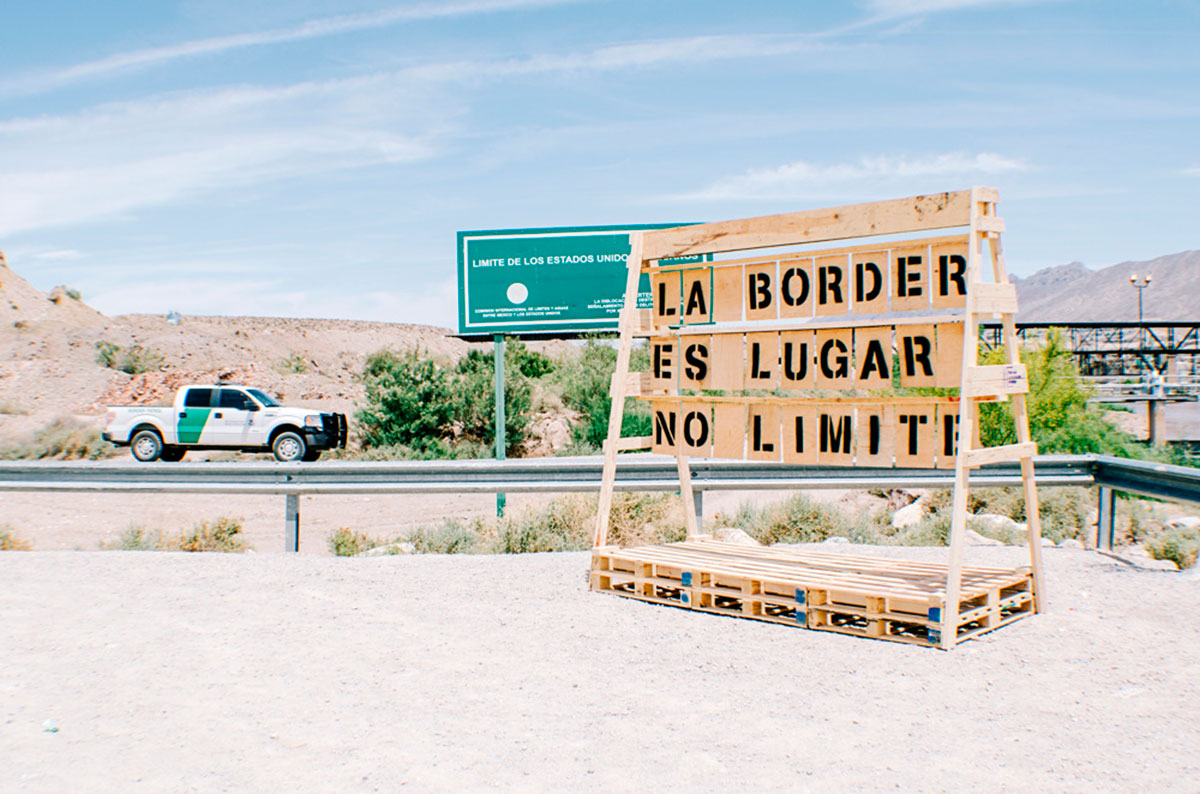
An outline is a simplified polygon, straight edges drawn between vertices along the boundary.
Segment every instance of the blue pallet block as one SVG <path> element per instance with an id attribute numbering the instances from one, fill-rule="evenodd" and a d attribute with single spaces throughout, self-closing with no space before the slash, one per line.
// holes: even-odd
<path id="1" fill-rule="evenodd" d="M 683 586 L 692 586 L 692 573 L 687 571 L 681 573 L 681 582 Z"/>
<path id="2" fill-rule="evenodd" d="M 937 623 L 941 622 L 941 607 L 929 607 L 927 614 L 929 620 Z"/>

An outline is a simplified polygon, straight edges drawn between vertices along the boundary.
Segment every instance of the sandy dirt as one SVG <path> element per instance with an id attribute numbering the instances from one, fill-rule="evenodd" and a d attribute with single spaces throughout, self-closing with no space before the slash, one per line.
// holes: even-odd
<path id="1" fill-rule="evenodd" d="M 1185 574 L 1138 570 L 1089 551 L 1046 550 L 1050 611 L 946 652 L 701 614 L 586 591 L 587 553 L 505 556 L 343 558 L 274 554 L 235 555 L 134 552 L 37 552 L 0 554 L 0 716 L 0 753 L 5 791 L 359 791 L 700 790 L 1061 792 L 1196 791 L 1200 773 L 1200 616 L 1194 608 L 1200 581 Z M 972 562 L 1019 565 L 1022 549 L 970 549 Z M 872 554 L 943 560 L 945 549 L 865 549 Z"/>

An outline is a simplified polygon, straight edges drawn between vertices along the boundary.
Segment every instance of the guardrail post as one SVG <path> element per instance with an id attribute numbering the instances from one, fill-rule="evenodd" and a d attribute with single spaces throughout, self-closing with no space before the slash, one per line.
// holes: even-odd
<path id="1" fill-rule="evenodd" d="M 696 489 L 693 494 L 695 515 L 699 532 L 703 533 L 703 500 L 704 490 Z"/>
<path id="2" fill-rule="evenodd" d="M 1113 546 L 1115 527 L 1115 492 L 1111 487 L 1099 486 L 1096 548 L 1111 551 Z"/>
<path id="3" fill-rule="evenodd" d="M 287 494 L 286 497 L 284 534 L 285 538 L 285 552 L 299 552 L 300 513 L 299 506 L 299 494 Z"/>

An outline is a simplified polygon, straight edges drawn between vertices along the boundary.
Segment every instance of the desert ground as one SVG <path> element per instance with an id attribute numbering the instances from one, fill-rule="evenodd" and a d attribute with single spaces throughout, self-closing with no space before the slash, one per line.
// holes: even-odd
<path id="1" fill-rule="evenodd" d="M 1193 608 L 1200 586 L 1194 574 L 1139 569 L 1087 550 L 1046 549 L 1049 610 L 948 652 L 714 616 L 587 592 L 588 554 L 347 558 L 275 554 L 234 555 L 131 552 L 36 552 L 0 554 L 4 618 L 0 623 L 0 735 L 6 791 L 354 791 L 705 790 L 1061 792 L 1196 791 L 1200 773 L 1200 617 Z M 969 558 L 981 564 L 1021 564 L 1020 548 L 977 548 Z M 945 549 L 856 548 L 854 552 L 940 560 Z"/>

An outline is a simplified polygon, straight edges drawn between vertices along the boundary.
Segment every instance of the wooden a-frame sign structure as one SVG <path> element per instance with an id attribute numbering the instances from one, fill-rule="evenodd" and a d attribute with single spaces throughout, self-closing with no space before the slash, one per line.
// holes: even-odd
<path id="1" fill-rule="evenodd" d="M 643 232 L 632 236 L 624 303 L 591 571 L 591 589 L 705 611 L 949 649 L 958 643 L 1038 611 L 1042 606 L 1040 524 L 1025 400 L 1027 384 L 1013 324 L 1018 302 L 1003 259 L 997 190 L 978 187 L 968 190 L 841 207 Z M 718 457 L 802 464 L 955 468 L 948 562 L 944 565 L 728 544 L 701 534 L 694 508 L 689 457 Z M 681 543 L 623 549 L 607 544 L 618 451 L 648 448 L 676 456 L 688 535 Z M 1029 566 L 1012 569 L 963 566 L 969 472 L 982 464 L 1019 460 L 1028 514 Z M 1018 444 L 984 448 L 978 444 L 978 406 L 981 402 L 1010 400 Z M 978 323 L 981 317 L 1002 317 L 1006 364 L 978 365 Z M 650 437 L 620 438 L 622 418 L 628 396 L 650 401 L 654 432 Z M 663 260 L 703 254 L 722 256 L 766 248 L 770 255 L 679 265 Z M 634 337 L 650 339 L 651 371 L 629 372 Z M 650 276 L 654 308 L 637 310 L 637 287 L 643 272 Z M 896 396 L 893 374 L 902 387 L 941 387 L 939 396 Z"/>

